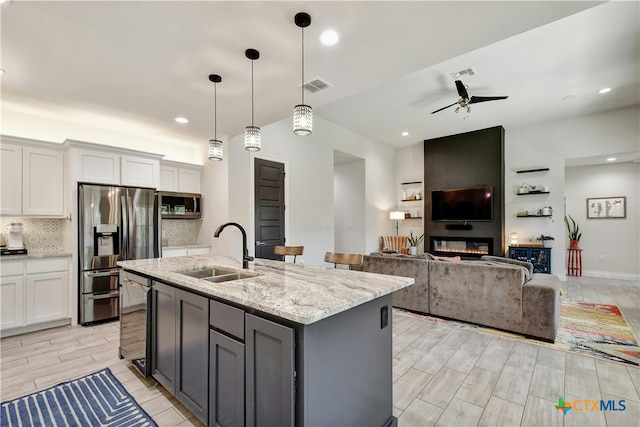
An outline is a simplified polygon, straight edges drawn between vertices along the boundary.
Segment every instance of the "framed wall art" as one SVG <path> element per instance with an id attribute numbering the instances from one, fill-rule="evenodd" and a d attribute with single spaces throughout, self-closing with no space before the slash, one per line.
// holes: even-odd
<path id="1" fill-rule="evenodd" d="M 617 196 L 615 197 L 589 198 L 586 199 L 587 203 L 587 219 L 626 218 L 626 196 Z"/>

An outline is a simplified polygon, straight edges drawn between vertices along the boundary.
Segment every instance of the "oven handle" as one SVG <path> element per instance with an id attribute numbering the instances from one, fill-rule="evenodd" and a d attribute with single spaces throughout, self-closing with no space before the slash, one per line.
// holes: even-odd
<path id="1" fill-rule="evenodd" d="M 91 272 L 87 273 L 87 276 L 90 277 L 101 277 L 116 276 L 119 274 L 119 270 L 111 270 L 113 271 L 103 272 Z"/>
<path id="2" fill-rule="evenodd" d="M 113 292 L 106 294 L 92 295 L 87 297 L 88 300 L 96 300 L 107 299 L 117 297 L 119 296 L 119 292 Z"/>

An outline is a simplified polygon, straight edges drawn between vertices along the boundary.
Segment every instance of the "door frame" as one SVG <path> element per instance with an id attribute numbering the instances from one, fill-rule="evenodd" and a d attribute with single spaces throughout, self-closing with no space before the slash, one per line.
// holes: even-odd
<path id="1" fill-rule="evenodd" d="M 250 221 L 250 225 L 247 231 L 247 239 L 249 240 L 247 244 L 250 256 L 255 256 L 255 172 L 254 167 L 256 158 L 269 161 L 280 163 L 284 165 L 285 176 L 284 181 L 284 198 L 285 210 L 284 215 L 285 241 L 289 240 L 289 183 L 290 175 L 289 160 L 278 156 L 259 152 L 250 154 L 249 177 Z"/>

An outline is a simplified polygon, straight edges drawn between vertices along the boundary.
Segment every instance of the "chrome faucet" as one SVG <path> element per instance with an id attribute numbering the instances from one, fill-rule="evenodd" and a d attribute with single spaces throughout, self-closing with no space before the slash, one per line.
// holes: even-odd
<path id="1" fill-rule="evenodd" d="M 247 241 L 247 237 L 246 233 L 244 229 L 240 224 L 233 222 L 229 222 L 219 226 L 214 233 L 214 238 L 218 238 L 223 229 L 228 226 L 235 226 L 241 231 L 243 239 L 243 269 L 248 269 L 248 262 L 254 260 L 254 257 L 248 255 Z"/>

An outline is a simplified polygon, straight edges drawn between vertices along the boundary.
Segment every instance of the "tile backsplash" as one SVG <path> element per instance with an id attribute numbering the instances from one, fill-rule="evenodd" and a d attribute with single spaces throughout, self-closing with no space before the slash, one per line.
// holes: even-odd
<path id="1" fill-rule="evenodd" d="M 182 246 L 195 245 L 197 236 L 196 226 L 198 221 L 192 220 L 170 219 L 162 221 L 162 236 L 163 242 L 162 246 Z"/>
<path id="2" fill-rule="evenodd" d="M 63 248 L 63 230 L 66 219 L 62 218 L 54 218 L 50 219 L 17 217 L 0 217 L 0 227 L 2 239 L 2 245 L 7 243 L 9 228 L 12 223 L 17 222 L 22 223 L 24 245 L 29 252 L 48 253 L 59 253 Z"/>

